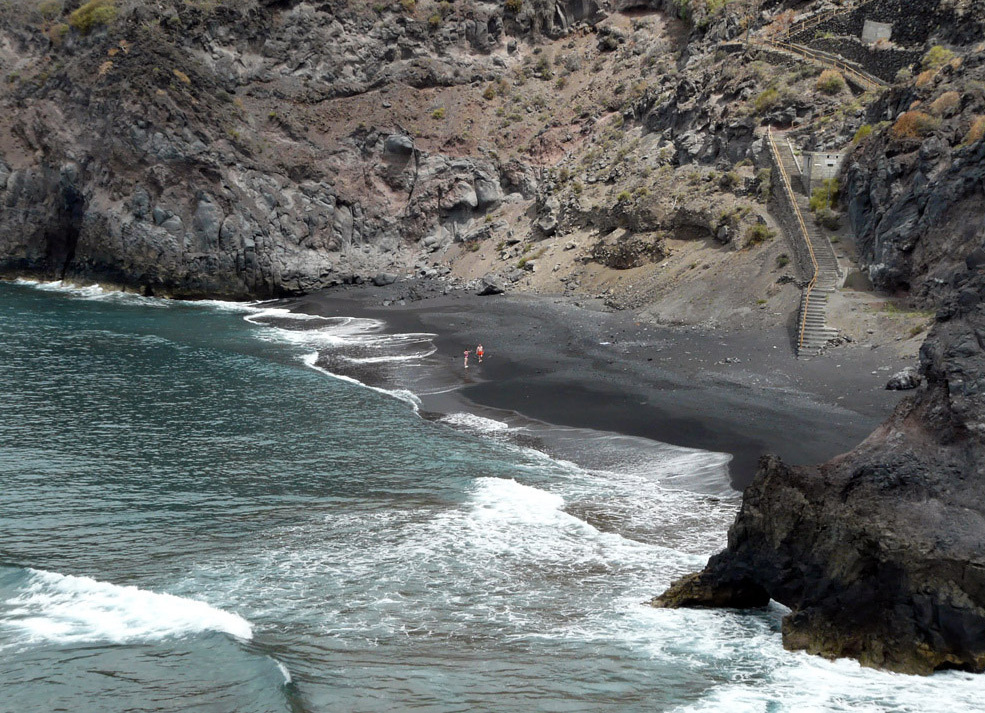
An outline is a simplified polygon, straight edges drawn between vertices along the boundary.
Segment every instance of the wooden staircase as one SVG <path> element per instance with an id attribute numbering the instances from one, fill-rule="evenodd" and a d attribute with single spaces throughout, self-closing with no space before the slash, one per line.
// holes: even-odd
<path id="1" fill-rule="evenodd" d="M 809 201 L 800 166 L 792 149 L 787 141 L 768 129 L 767 138 L 775 164 L 780 170 L 780 179 L 783 184 L 785 197 L 790 204 L 797 223 L 797 231 L 804 242 L 813 272 L 809 284 L 804 288 L 800 306 L 796 347 L 798 356 L 815 355 L 832 339 L 837 335 L 837 330 L 827 326 L 828 298 L 840 284 L 841 272 L 833 247 L 821 228 L 812 220 L 805 220 L 804 216 L 809 214 Z"/>

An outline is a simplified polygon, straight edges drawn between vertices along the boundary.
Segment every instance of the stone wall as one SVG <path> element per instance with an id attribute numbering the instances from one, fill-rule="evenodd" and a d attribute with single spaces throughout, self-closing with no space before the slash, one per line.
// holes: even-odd
<path id="1" fill-rule="evenodd" d="M 903 67 L 910 67 L 921 59 L 924 54 L 923 50 L 910 50 L 895 48 L 880 48 L 872 47 L 853 37 L 837 37 L 833 38 L 819 38 L 810 42 L 812 48 L 838 55 L 861 67 L 868 73 L 890 83 L 894 81 L 897 74 Z"/>
<path id="2" fill-rule="evenodd" d="M 866 20 L 893 24 L 893 43 L 911 49 L 922 48 L 929 42 L 964 45 L 980 42 L 985 28 L 985 8 L 982 4 L 955 2 L 951 0 L 874 0 L 852 11 L 837 15 L 790 38 L 795 42 L 809 43 L 823 33 L 861 38 Z"/>
<path id="3" fill-rule="evenodd" d="M 783 183 L 780 169 L 772 151 L 766 152 L 769 157 L 772 171 L 771 182 L 771 196 L 768 207 L 770 214 L 776 218 L 781 226 L 793 251 L 799 275 L 804 282 L 810 281 L 814 273 L 813 263 L 804 238 L 801 234 L 797 218 Z"/>

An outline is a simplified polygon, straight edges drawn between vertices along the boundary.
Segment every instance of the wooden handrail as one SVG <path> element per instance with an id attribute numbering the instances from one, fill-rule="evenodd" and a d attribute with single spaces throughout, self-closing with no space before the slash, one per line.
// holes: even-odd
<path id="1" fill-rule="evenodd" d="M 824 56 L 812 49 L 802 45 L 777 41 L 766 41 L 768 45 L 797 54 L 806 60 L 838 69 L 851 75 L 861 84 L 869 88 L 877 88 L 886 86 L 885 82 L 875 77 L 862 73 L 841 61 Z"/>
<path id="2" fill-rule="evenodd" d="M 809 253 L 813 270 L 813 274 L 809 283 L 805 290 L 798 341 L 798 351 L 803 348 L 803 344 L 806 328 L 807 312 L 810 302 L 810 298 L 819 276 L 819 268 L 807 228 L 791 185 L 789 177 L 785 169 L 777 147 L 772 134 L 772 126 L 767 126 L 767 136 L 771 152 L 779 170 L 786 194 L 792 206 Z"/>

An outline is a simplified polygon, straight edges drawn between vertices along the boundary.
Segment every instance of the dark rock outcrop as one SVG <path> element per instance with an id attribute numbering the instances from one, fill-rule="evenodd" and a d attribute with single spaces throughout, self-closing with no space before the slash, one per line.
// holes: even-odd
<path id="1" fill-rule="evenodd" d="M 917 388 L 922 381 L 922 378 L 914 367 L 908 367 L 893 375 L 886 384 L 886 390 L 909 390 Z"/>
<path id="2" fill-rule="evenodd" d="M 870 121 L 885 121 L 885 128 L 861 143 L 846 163 L 842 195 L 870 279 L 877 288 L 889 291 L 909 291 L 916 301 L 929 306 L 940 304 L 950 277 L 975 251 L 985 246 L 985 224 L 981 219 L 981 207 L 985 201 L 985 143 L 968 130 L 985 112 L 985 93 L 979 88 L 985 77 L 985 52 L 975 51 L 954 66 L 946 65 L 922 85 L 896 87 L 870 109 Z M 959 101 L 945 111 L 946 95 Z"/>
<path id="3" fill-rule="evenodd" d="M 890 419 L 854 451 L 819 467 L 788 467 L 773 456 L 764 458 L 754 482 L 745 492 L 740 513 L 729 533 L 728 549 L 710 559 L 704 571 L 676 582 L 654 602 L 658 606 L 725 606 L 743 608 L 765 605 L 771 598 L 791 608 L 783 623 L 784 646 L 830 657 L 853 657 L 868 665 L 923 675 L 945 667 L 985 672 L 985 272 L 965 270 L 950 283 L 952 295 L 921 351 L 921 370 L 927 382 L 912 398 L 902 403 Z"/>

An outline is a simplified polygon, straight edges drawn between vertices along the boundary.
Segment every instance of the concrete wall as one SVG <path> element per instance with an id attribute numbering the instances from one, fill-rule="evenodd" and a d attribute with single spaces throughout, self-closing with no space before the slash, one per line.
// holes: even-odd
<path id="1" fill-rule="evenodd" d="M 863 26 L 861 38 L 864 43 L 869 44 L 873 44 L 881 40 L 890 41 L 892 34 L 892 23 L 884 23 L 866 19 Z"/>

